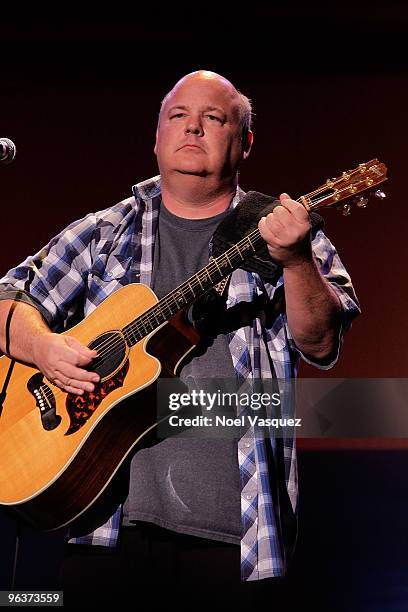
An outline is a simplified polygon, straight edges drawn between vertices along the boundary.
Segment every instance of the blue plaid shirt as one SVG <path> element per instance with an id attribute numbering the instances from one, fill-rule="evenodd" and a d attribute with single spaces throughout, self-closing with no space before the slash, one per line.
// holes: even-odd
<path id="1" fill-rule="evenodd" d="M 23 292 L 18 298 L 35 306 L 42 314 L 53 331 L 62 332 L 90 313 L 109 295 L 122 286 L 132 282 L 151 283 L 154 246 L 161 197 L 160 180 L 158 176 L 133 186 L 131 197 L 110 208 L 91 214 L 71 224 L 35 255 L 31 256 L 0 279 L 0 299 L 14 298 L 19 290 Z M 293 547 L 285 542 L 282 514 L 276 484 L 276 471 L 272 465 L 278 454 L 276 435 L 259 435 L 251 427 L 238 442 L 238 461 L 240 470 L 242 531 L 241 550 L 241 580 L 253 580 L 284 575 Z M 229 334 L 229 347 L 238 380 L 244 382 L 273 378 L 268 353 L 273 361 L 276 378 L 289 381 L 296 376 L 300 356 L 311 363 L 296 347 L 287 324 L 286 314 L 283 310 L 268 327 L 257 317 L 251 324 Z M 337 360 L 343 334 L 360 310 L 350 279 L 333 246 L 320 229 L 312 242 L 313 251 L 322 273 L 338 296 L 342 307 L 343 319 L 335 359 L 328 365 L 315 364 L 318 368 L 329 369 Z M 258 275 L 238 269 L 232 273 L 228 291 L 227 307 L 232 307 L 240 301 L 252 301 L 256 295 L 266 292 L 271 300 L 283 281 L 282 276 L 275 285 L 264 283 Z M 284 482 L 293 516 L 297 515 L 298 500 L 297 467 L 294 435 L 282 437 Z M 107 523 L 88 536 L 77 538 L 75 542 L 114 546 L 119 534 L 121 514 L 120 508 Z M 230 207 L 235 206 L 245 193 L 238 187 Z"/>

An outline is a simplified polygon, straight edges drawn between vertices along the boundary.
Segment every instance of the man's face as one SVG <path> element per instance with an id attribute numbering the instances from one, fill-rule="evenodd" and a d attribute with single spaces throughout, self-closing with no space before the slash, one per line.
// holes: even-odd
<path id="1" fill-rule="evenodd" d="M 178 173 L 187 175 L 212 176 L 216 179 L 224 179 L 235 174 L 240 161 L 247 156 L 242 147 L 238 95 L 231 85 L 221 79 L 194 76 L 185 78 L 173 91 L 167 100 L 163 108 L 157 133 L 155 150 L 161 174 Z"/>

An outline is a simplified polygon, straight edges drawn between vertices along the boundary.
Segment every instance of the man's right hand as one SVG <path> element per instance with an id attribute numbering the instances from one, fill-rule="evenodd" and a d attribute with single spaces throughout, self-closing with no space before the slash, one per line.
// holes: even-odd
<path id="1" fill-rule="evenodd" d="M 98 382 L 100 378 L 98 374 L 85 370 L 84 367 L 90 364 L 93 358 L 97 357 L 97 351 L 88 349 L 73 337 L 57 334 L 51 332 L 41 334 L 36 337 L 33 348 L 34 363 L 51 382 L 67 392 L 79 395 L 81 395 L 86 391 L 94 391 L 94 383 Z"/>

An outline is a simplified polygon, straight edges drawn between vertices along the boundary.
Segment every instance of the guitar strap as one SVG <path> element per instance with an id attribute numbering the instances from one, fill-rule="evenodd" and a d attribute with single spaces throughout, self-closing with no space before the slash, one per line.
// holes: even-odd
<path id="1" fill-rule="evenodd" d="M 225 217 L 217 227 L 211 240 L 211 254 L 215 259 L 237 243 L 252 231 L 256 229 L 261 218 L 269 213 L 280 204 L 280 200 L 259 192 L 249 191 L 236 206 Z M 240 264 L 241 269 L 259 274 L 265 281 L 275 284 L 282 273 L 282 267 L 275 263 L 269 254 L 266 243 L 252 256 Z M 310 216 L 312 238 L 314 238 L 318 230 L 324 228 L 324 222 L 321 216 L 313 211 Z"/>

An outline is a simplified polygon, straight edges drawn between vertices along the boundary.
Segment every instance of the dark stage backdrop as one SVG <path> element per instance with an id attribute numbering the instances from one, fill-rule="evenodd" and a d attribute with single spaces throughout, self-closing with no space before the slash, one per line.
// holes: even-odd
<path id="1" fill-rule="evenodd" d="M 300 375 L 366 378 L 407 376 L 408 336 L 406 265 L 408 227 L 406 209 L 407 154 L 408 62 L 405 48 L 408 23 L 408 6 L 401 2 L 341 3 L 325 8 L 307 3 L 290 7 L 249 5 L 238 13 L 212 7 L 159 9 L 155 13 L 114 10 L 87 17 L 36 16 L 19 19 L 3 17 L 0 62 L 0 135 L 14 139 L 19 153 L 12 165 L 0 168 L 1 228 L 0 274 L 36 251 L 69 222 L 128 197 L 132 184 L 157 173 L 153 145 L 160 99 L 184 73 L 201 68 L 221 72 L 253 100 L 255 144 L 250 158 L 241 169 L 241 187 L 276 195 L 284 190 L 296 197 L 361 162 L 377 157 L 388 165 L 390 180 L 384 186 L 388 198 L 345 217 L 335 211 L 325 211 L 326 233 L 335 244 L 353 280 L 364 312 L 346 338 L 338 366 L 326 374 L 303 364 Z M 389 605 L 405 595 L 399 586 L 408 580 L 406 561 L 397 543 L 406 538 L 402 525 L 397 538 L 387 538 L 389 522 L 406 514 L 408 501 L 403 477 L 406 455 L 387 451 L 382 455 L 366 449 L 363 461 L 359 452 L 301 454 L 303 509 L 307 543 L 298 556 L 310 568 L 322 568 L 322 555 L 335 555 L 325 576 L 326 585 L 341 584 L 342 576 L 350 589 L 350 571 L 357 566 L 361 596 L 372 611 L 382 597 Z M 339 530 L 334 538 L 342 554 L 325 549 L 328 542 L 320 528 Z M 299 441 L 303 449 L 327 446 L 327 441 Z M 348 447 L 375 446 L 372 442 L 349 440 L 339 444 Z M 361 532 L 366 553 L 355 554 Z M 405 441 L 388 440 L 385 447 L 405 446 Z M 327 513 L 335 507 L 335 525 L 328 524 Z M 341 610 L 366 610 L 361 602 Z M 371 574 L 367 558 L 379 560 Z M 377 523 L 373 517 L 373 507 L 381 513 Z M 375 546 L 369 535 L 380 534 Z M 351 492 L 346 500 L 339 486 Z M 376 600 L 375 588 L 385 587 Z M 348 521 L 357 520 L 350 532 Z M 312 554 L 313 542 L 321 544 Z M 378 610 L 404 609 L 384 606 Z M 340 523 L 346 509 L 347 521 Z M 370 525 L 363 519 L 370 513 Z"/>

